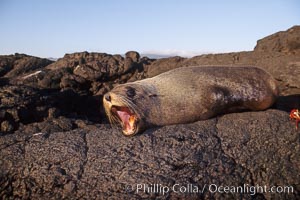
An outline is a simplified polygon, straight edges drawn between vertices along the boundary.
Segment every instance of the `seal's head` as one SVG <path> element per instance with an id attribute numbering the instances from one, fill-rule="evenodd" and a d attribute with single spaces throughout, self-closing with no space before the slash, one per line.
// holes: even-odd
<path id="1" fill-rule="evenodd" d="M 147 91 L 144 86 L 136 83 L 130 83 L 128 84 L 119 85 L 109 92 L 105 94 L 103 98 L 103 102 L 104 108 L 109 120 L 113 124 L 117 124 L 121 125 L 123 134 L 127 136 L 132 136 L 142 131 L 146 128 L 145 125 L 145 115 L 147 112 L 146 105 L 144 104 L 147 98 Z"/>

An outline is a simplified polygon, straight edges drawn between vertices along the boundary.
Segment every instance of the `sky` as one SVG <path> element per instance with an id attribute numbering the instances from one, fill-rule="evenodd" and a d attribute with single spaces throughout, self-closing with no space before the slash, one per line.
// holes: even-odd
<path id="1" fill-rule="evenodd" d="M 103 52 L 113 54 L 124 54 L 128 51 L 133 50 L 143 54 L 170 54 L 188 57 L 205 53 L 221 53 L 226 52 L 249 51 L 253 50 L 257 40 L 279 31 L 283 31 L 295 25 L 300 25 L 300 0 L 250 0 L 246 1 L 236 0 L 100 0 L 0 0 L 0 55 L 23 53 L 40 57 L 51 57 L 58 58 L 63 57 L 65 53 L 69 53 L 85 51 L 94 52 Z"/>

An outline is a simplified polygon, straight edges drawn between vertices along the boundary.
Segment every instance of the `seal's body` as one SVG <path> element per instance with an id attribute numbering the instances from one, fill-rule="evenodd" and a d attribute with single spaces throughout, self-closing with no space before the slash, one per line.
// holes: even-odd
<path id="1" fill-rule="evenodd" d="M 245 110 L 264 110 L 271 106 L 275 101 L 278 91 L 275 80 L 267 73 L 261 69 L 254 67 L 224 67 L 218 66 L 214 67 L 197 66 L 199 67 L 185 67 L 179 68 L 166 72 L 154 77 L 131 83 L 119 85 L 110 92 L 104 95 L 104 107 L 111 122 L 118 122 L 122 124 L 124 135 L 133 135 L 149 127 L 193 122 L 199 120 L 204 120 L 220 114 Z"/>

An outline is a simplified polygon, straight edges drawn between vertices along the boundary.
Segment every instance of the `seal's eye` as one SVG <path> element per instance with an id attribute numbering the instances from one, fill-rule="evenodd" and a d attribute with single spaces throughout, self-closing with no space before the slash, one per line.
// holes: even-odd
<path id="1" fill-rule="evenodd" d="M 131 98 L 135 96 L 136 93 L 134 88 L 130 87 L 127 87 L 126 95 Z"/>

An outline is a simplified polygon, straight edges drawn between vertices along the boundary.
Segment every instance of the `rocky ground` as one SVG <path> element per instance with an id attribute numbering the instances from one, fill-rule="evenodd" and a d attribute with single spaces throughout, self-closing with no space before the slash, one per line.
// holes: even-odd
<path id="1" fill-rule="evenodd" d="M 21 54 L 0 57 L 0 198 L 5 199 L 141 199 L 179 199 L 183 198 L 196 199 L 230 199 L 234 198 L 253 199 L 298 199 L 300 195 L 300 131 L 295 129 L 295 123 L 289 120 L 288 112 L 293 108 L 300 108 L 300 26 L 295 26 L 286 31 L 280 32 L 259 40 L 253 51 L 222 54 L 210 54 L 189 58 L 175 57 L 155 60 L 140 56 L 137 52 L 127 52 L 125 56 L 83 52 L 66 55 L 55 62 L 48 60 Z M 150 77 L 175 68 L 194 65 L 254 65 L 263 68 L 277 79 L 280 90 L 280 96 L 274 108 L 261 112 L 249 112 L 228 114 L 211 119 L 190 124 L 169 126 L 147 130 L 145 133 L 128 139 L 117 130 L 110 128 L 102 108 L 102 95 L 118 84 Z M 281 186 L 293 186 L 293 193 L 268 193 L 259 192 L 254 195 L 249 194 L 212 192 L 208 189 L 210 184 L 226 186 L 254 185 Z M 192 186 L 205 189 L 198 192 L 182 192 L 170 191 L 164 195 L 154 191 L 137 191 L 138 184 L 152 185 L 157 184 L 171 188 L 176 184 L 183 187 Z"/>

